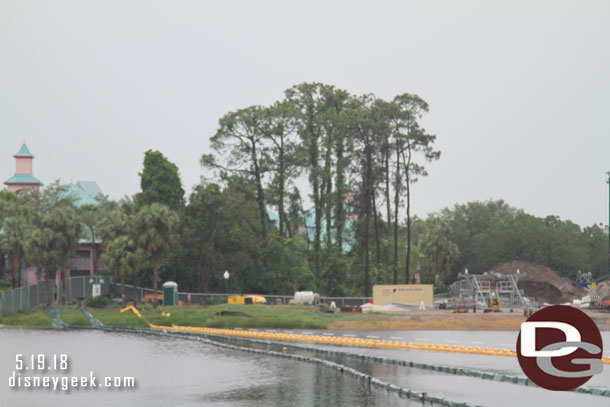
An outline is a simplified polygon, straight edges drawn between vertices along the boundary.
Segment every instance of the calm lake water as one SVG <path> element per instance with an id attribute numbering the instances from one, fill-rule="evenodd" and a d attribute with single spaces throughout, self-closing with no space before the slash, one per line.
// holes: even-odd
<path id="1" fill-rule="evenodd" d="M 418 405 L 382 391 L 368 389 L 355 379 L 341 375 L 334 371 L 310 364 L 241 352 L 229 351 L 213 346 L 178 338 L 90 331 L 47 331 L 0 329 L 0 376 L 2 380 L 0 387 L 0 406 L 84 406 L 91 407 L 115 405 L 130 406 L 310 406 L 405 406 Z M 34 355 L 68 354 L 69 360 L 69 376 L 88 375 L 91 370 L 98 377 L 133 376 L 136 380 L 136 389 L 78 389 L 67 392 L 44 389 L 33 390 L 8 388 L 8 380 L 16 368 L 15 354 Z M 63 376 L 62 372 L 53 372 L 50 376 Z"/>
<path id="2" fill-rule="evenodd" d="M 307 363 L 231 350 L 180 338 L 95 331 L 48 331 L 0 329 L 0 406 L 85 406 L 92 407 L 113 405 L 136 406 L 331 406 L 422 406 L 419 402 L 406 400 L 382 390 L 370 389 L 355 379 L 332 370 Z M 404 387 L 448 398 L 452 400 L 487 406 L 543 405 L 564 406 L 609 406 L 610 399 L 572 393 L 556 393 L 540 389 L 442 374 L 403 367 L 384 365 L 340 357 L 326 357 L 386 381 Z M 44 372 L 49 376 L 87 376 L 91 370 L 97 378 L 133 376 L 136 381 L 136 389 L 76 389 L 69 392 L 44 389 L 12 389 L 7 385 L 16 367 L 15 354 L 32 355 L 68 355 L 69 372 Z M 503 358 L 483 356 L 395 350 L 340 348 L 341 350 L 381 355 L 393 358 L 464 367 L 513 375 L 523 376 L 515 358 Z M 431 344 L 445 341 L 474 342 L 510 343 L 512 336 L 511 332 L 389 332 L 355 331 L 347 334 L 364 337 L 374 335 L 382 337 L 415 335 L 420 339 L 430 339 Z M 610 368 L 589 382 L 587 386 L 606 387 L 610 385 Z M 604 332 L 604 342 L 608 344 L 608 335 Z M 24 370 L 23 375 L 35 375 Z M 336 335 L 346 334 L 337 330 Z"/>

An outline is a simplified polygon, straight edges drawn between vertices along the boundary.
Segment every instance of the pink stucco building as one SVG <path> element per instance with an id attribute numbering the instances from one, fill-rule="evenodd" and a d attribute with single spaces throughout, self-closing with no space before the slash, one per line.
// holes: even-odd
<path id="1" fill-rule="evenodd" d="M 85 229 L 79 240 L 79 244 L 74 250 L 68 261 L 67 278 L 78 276 L 92 275 L 96 271 L 105 270 L 105 266 L 101 259 L 101 243 L 97 237 L 92 245 L 90 234 Z M 15 155 L 15 173 L 11 178 L 4 182 L 8 191 L 17 193 L 26 188 L 40 189 L 42 182 L 32 175 L 32 167 L 33 155 L 24 143 Z M 83 205 L 99 205 L 99 198 L 102 192 L 97 183 L 89 181 L 79 181 L 66 185 L 66 192 L 73 200 L 75 206 L 79 207 Z M 34 284 L 43 278 L 37 268 L 29 266 L 26 259 L 20 257 L 20 283 Z M 8 262 L 8 257 L 4 259 L 9 269 L 12 267 L 12 262 Z M 95 250 L 96 265 L 93 264 Z"/>

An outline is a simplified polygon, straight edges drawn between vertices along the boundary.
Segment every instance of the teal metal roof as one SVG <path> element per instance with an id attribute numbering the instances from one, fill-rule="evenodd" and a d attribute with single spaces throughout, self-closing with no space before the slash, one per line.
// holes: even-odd
<path id="1" fill-rule="evenodd" d="M 88 195 L 95 199 L 97 199 L 99 195 L 103 196 L 103 192 L 102 191 L 96 182 L 92 181 L 78 181 L 76 185 L 86 192 Z"/>
<path id="2" fill-rule="evenodd" d="M 346 253 L 350 252 L 355 246 L 355 237 L 353 229 L 353 222 L 348 218 L 346 217 L 344 227 L 343 234 L 342 251 Z M 305 226 L 308 240 L 312 245 L 315 238 L 315 210 L 313 207 L 305 211 Z M 267 215 L 271 221 L 275 223 L 276 227 L 279 227 L 279 216 L 273 212 L 267 209 Z M 321 221 L 321 240 L 324 241 L 326 237 L 326 225 L 325 216 L 322 216 Z M 333 244 L 335 241 L 335 237 L 334 235 L 330 237 Z"/>
<path id="3" fill-rule="evenodd" d="M 88 194 L 88 193 L 76 184 L 71 183 L 66 186 L 66 194 L 70 195 L 70 196 L 74 201 L 74 205 L 78 207 L 89 204 L 90 205 L 99 205 L 99 202 Z"/>
<path id="4" fill-rule="evenodd" d="M 15 157 L 34 157 L 24 142 L 19 151 L 15 154 Z"/>
<path id="5" fill-rule="evenodd" d="M 30 184 L 35 184 L 42 185 L 42 182 L 35 177 L 31 174 L 15 174 L 15 175 L 6 181 L 5 180 L 5 184 L 19 184 L 23 183 Z"/>
<path id="6" fill-rule="evenodd" d="M 82 224 L 81 233 L 81 234 L 79 238 L 79 243 L 82 244 L 91 244 L 91 233 L 89 229 L 83 225 Z M 96 236 L 95 243 L 100 244 L 102 241 L 100 237 Z M 96 230 L 96 235 L 97 235 L 97 231 Z"/>
<path id="7" fill-rule="evenodd" d="M 279 227 L 279 216 L 273 212 L 267 209 L 267 215 L 271 221 L 275 223 L 276 227 L 280 228 Z"/>

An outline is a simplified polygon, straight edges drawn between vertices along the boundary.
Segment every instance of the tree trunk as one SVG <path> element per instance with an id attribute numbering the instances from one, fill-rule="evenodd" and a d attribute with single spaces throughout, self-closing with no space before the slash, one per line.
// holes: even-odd
<path id="1" fill-rule="evenodd" d="M 18 245 L 14 245 L 13 248 L 13 286 L 12 284 L 13 289 L 19 286 L 20 286 L 20 280 L 19 259 L 19 249 Z"/>
<path id="2" fill-rule="evenodd" d="M 314 197 L 315 219 L 314 247 L 314 268 L 316 277 L 320 277 L 321 270 L 320 257 L 320 253 L 321 221 L 321 214 L 322 210 L 321 205 L 319 189 L 319 183 L 316 174 L 314 182 Z"/>
<path id="3" fill-rule="evenodd" d="M 400 175 L 400 149 L 398 139 L 396 145 L 396 179 L 394 203 L 394 247 L 393 270 L 393 284 L 398 284 L 398 219 L 398 215 L 400 200 L 400 186 L 401 182 Z"/>
<path id="4" fill-rule="evenodd" d="M 50 286 L 49 276 L 48 271 L 46 267 L 43 267 L 43 274 L 45 278 L 45 282 L 46 300 L 46 305 L 49 306 L 51 305 Z"/>
<path id="5" fill-rule="evenodd" d="M 285 230 L 284 232 L 285 224 L 284 201 L 284 192 L 285 184 L 284 176 L 285 178 L 284 170 L 285 166 L 284 159 L 284 155 L 283 136 L 280 141 L 279 162 L 278 187 L 279 189 L 278 194 L 279 194 L 278 198 L 279 200 L 278 204 L 279 220 L 279 233 L 281 237 L 285 237 Z"/>
<path id="6" fill-rule="evenodd" d="M 157 295 L 157 290 L 158 286 L 157 282 L 158 278 L 158 268 L 160 264 L 160 261 L 155 261 L 154 264 L 153 286 L 153 307 L 157 307 L 158 306 Z"/>
<path id="7" fill-rule="evenodd" d="M 342 137 L 338 137 L 336 144 L 336 160 L 337 158 L 336 169 L 335 194 L 336 194 L 335 207 L 335 218 L 336 238 L 336 242 L 338 253 L 342 255 L 343 249 L 343 233 L 345 221 L 345 213 L 344 209 L 345 191 L 344 166 L 345 166 L 343 154 L 343 141 Z"/>
<path id="8" fill-rule="evenodd" d="M 410 205 L 410 173 L 409 169 L 411 158 L 411 147 L 409 143 L 407 143 L 408 158 L 404 161 L 404 155 L 403 158 L 405 167 L 406 189 L 406 200 L 407 208 L 406 212 L 407 218 L 407 253 L 406 257 L 405 278 L 405 283 L 408 284 L 410 275 L 410 264 L 411 242 L 411 228 Z"/>
<path id="9" fill-rule="evenodd" d="M 388 230 L 391 230 L 391 221 L 392 223 L 391 214 L 390 189 L 390 166 L 389 162 L 390 152 L 390 148 L 389 143 L 387 150 L 385 154 L 385 166 L 386 186 L 385 190 L 386 196 L 386 202 L 387 218 Z"/>
<path id="10" fill-rule="evenodd" d="M 318 142 L 318 136 L 314 126 L 314 120 L 315 114 L 313 105 L 308 105 L 307 109 L 306 132 L 308 140 L 309 159 L 310 171 L 309 180 L 312 185 L 315 216 L 315 226 L 313 247 L 314 249 L 313 258 L 314 268 L 314 274 L 318 279 L 320 276 L 320 246 L 321 224 L 321 207 L 319 181 L 319 176 L 318 159 L 319 155 Z"/>
<path id="11" fill-rule="evenodd" d="M 366 139 L 365 140 L 365 173 L 363 185 L 364 193 L 365 226 L 364 237 L 365 263 L 365 291 L 364 296 L 368 298 L 370 290 L 370 281 L 369 272 L 370 268 L 369 243 L 370 219 L 371 206 L 372 196 L 371 198 L 372 180 L 372 153 Z"/>
<path id="12" fill-rule="evenodd" d="M 125 278 L 125 274 L 124 272 L 120 272 L 121 286 L 121 291 L 122 305 L 125 306 L 126 306 L 126 295 Z"/>
<path id="13" fill-rule="evenodd" d="M 370 286 L 369 277 L 370 260 L 369 257 L 369 234 L 370 212 L 370 200 L 367 195 L 365 199 L 365 224 L 364 239 L 365 261 L 365 276 L 364 293 L 364 297 L 369 297 L 369 284 Z"/>
<path id="14" fill-rule="evenodd" d="M 134 304 L 138 305 L 137 304 L 138 302 L 137 299 L 137 282 L 138 270 L 139 272 L 138 267 L 135 267 L 134 270 Z"/>
<path id="15" fill-rule="evenodd" d="M 62 282 L 62 289 L 61 304 L 65 306 L 66 296 L 66 256 L 64 256 L 62 260 L 62 265 L 60 268 L 60 278 Z"/>
<path id="16" fill-rule="evenodd" d="M 380 248 L 380 232 L 378 216 L 376 204 L 376 200 L 374 190 L 371 195 L 372 197 L 372 206 L 374 222 L 375 239 L 376 249 L 376 264 L 378 270 L 380 266 L 381 249 Z"/>
<path id="17" fill-rule="evenodd" d="M 325 163 L 324 175 L 325 179 L 325 197 L 324 201 L 326 225 L 326 246 L 329 251 L 332 246 L 331 226 L 332 224 L 331 218 L 332 210 L 332 180 L 331 167 L 332 149 L 331 145 L 332 137 L 330 131 L 327 135 L 327 141 Z"/>
<path id="18" fill-rule="evenodd" d="M 96 273 L 97 261 L 97 257 L 95 241 L 95 232 L 93 228 L 91 230 L 92 236 L 91 249 L 92 249 L 91 253 L 92 257 L 92 274 L 95 275 Z"/>
<path id="19" fill-rule="evenodd" d="M 255 178 L 257 193 L 257 199 L 259 210 L 261 225 L 261 229 L 263 240 L 263 242 L 266 242 L 266 212 L 264 200 L 264 194 L 262 186 L 262 181 L 260 169 L 256 155 L 256 143 L 253 141 L 251 141 L 252 147 L 252 157 L 255 173 Z"/>

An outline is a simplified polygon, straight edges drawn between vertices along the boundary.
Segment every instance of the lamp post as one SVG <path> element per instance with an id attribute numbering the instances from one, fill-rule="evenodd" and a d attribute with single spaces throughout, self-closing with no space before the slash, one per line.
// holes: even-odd
<path id="1" fill-rule="evenodd" d="M 223 276 L 225 280 L 225 292 L 228 296 L 228 280 L 230 276 L 229 272 L 227 271 L 225 271 L 223 275 Z"/>
<path id="2" fill-rule="evenodd" d="M 609 230 L 608 237 L 609 241 L 608 254 L 608 272 L 610 275 L 610 171 L 606 173 L 607 177 L 607 179 L 606 181 L 609 186 L 609 209 L 608 207 L 609 212 L 608 227 L 609 227 L 608 232 Z"/>

